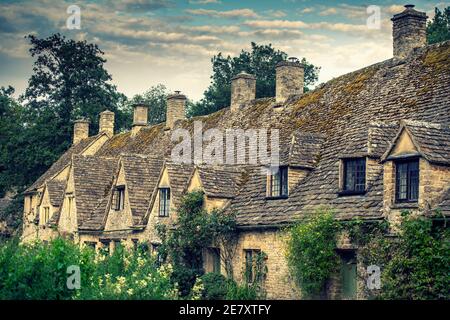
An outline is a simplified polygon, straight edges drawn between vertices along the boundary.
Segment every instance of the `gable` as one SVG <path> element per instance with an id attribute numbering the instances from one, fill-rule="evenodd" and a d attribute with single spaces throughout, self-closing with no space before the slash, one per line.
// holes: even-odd
<path id="1" fill-rule="evenodd" d="M 402 133 L 400 135 L 396 140 L 394 144 L 394 146 L 389 153 L 388 156 L 396 157 L 400 156 L 411 155 L 417 155 L 420 153 L 419 152 L 407 130 L 403 129 Z"/>
<path id="2" fill-rule="evenodd" d="M 74 173 L 73 164 L 70 167 L 68 180 L 62 204 L 59 215 L 58 228 L 62 233 L 72 233 L 76 231 L 78 226 L 77 212 L 74 182 Z"/>
<path id="3" fill-rule="evenodd" d="M 191 192 L 199 190 L 204 191 L 204 190 L 199 173 L 199 172 L 198 168 L 196 168 L 190 180 L 187 188 L 187 192 Z"/>
<path id="4" fill-rule="evenodd" d="M 129 189 L 126 183 L 124 167 L 122 163 L 120 163 L 119 169 L 115 183 L 111 190 L 112 192 L 109 197 L 111 199 L 110 203 L 107 217 L 105 225 L 105 231 L 119 230 L 123 230 L 128 229 L 133 225 L 133 221 L 130 204 L 129 193 Z M 117 186 L 125 186 L 125 194 L 124 209 L 120 211 L 115 210 L 114 203 L 114 188 Z"/>

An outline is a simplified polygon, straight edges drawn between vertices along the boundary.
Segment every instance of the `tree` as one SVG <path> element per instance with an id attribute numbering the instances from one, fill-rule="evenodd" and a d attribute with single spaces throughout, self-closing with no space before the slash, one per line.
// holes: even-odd
<path id="1" fill-rule="evenodd" d="M 128 103 L 130 109 L 134 103 L 143 103 L 149 105 L 149 116 L 148 120 L 149 124 L 157 124 L 166 121 L 166 111 L 167 107 L 166 100 L 169 93 L 166 87 L 161 84 L 152 87 L 148 90 L 142 94 L 135 95 Z"/>
<path id="2" fill-rule="evenodd" d="M 6 192 L 16 188 L 19 185 L 23 185 L 26 183 L 26 179 L 20 165 L 17 161 L 22 155 L 18 146 L 20 140 L 20 136 L 23 129 L 21 122 L 23 115 L 23 109 L 19 103 L 12 97 L 14 90 L 10 85 L 8 88 L 1 87 L 0 90 L 0 198 L 4 196 Z"/>
<path id="3" fill-rule="evenodd" d="M 428 44 L 438 43 L 443 41 L 450 40 L 450 6 L 446 8 L 445 7 L 442 13 L 436 6 L 435 11 L 435 15 L 432 20 L 428 22 L 427 27 L 427 40 Z"/>
<path id="4" fill-rule="evenodd" d="M 28 178 L 28 183 L 32 182 L 48 168 L 71 145 L 74 120 L 81 117 L 88 118 L 91 122 L 91 131 L 97 132 L 100 112 L 107 109 L 116 112 L 116 128 L 121 129 L 128 126 L 130 120 L 129 111 L 125 109 L 126 96 L 117 92 L 116 87 L 110 84 L 111 76 L 103 67 L 106 60 L 102 57 L 103 53 L 97 45 L 65 38 L 58 33 L 44 39 L 40 39 L 32 35 L 27 36 L 31 44 L 30 53 L 35 59 L 32 75 L 25 93 L 21 97 L 27 115 L 24 119 L 26 129 L 21 136 L 23 140 L 20 150 L 25 157 L 20 163 Z"/>
<path id="5" fill-rule="evenodd" d="M 212 64 L 213 74 L 211 77 L 211 84 L 204 93 L 204 98 L 200 101 L 196 103 L 188 105 L 188 116 L 197 116 L 212 113 L 230 105 L 231 87 L 231 81 L 232 77 L 242 71 L 252 74 L 256 76 L 256 98 L 269 97 L 275 96 L 275 67 L 278 62 L 285 60 L 289 56 L 284 52 L 273 48 L 271 44 L 267 45 L 259 45 L 253 42 L 251 44 L 251 51 L 242 50 L 239 56 L 233 58 L 229 56 L 225 57 L 220 53 L 212 58 Z M 308 86 L 314 84 L 318 79 L 318 75 L 320 68 L 308 63 L 304 57 L 301 61 L 305 66 L 305 90 L 308 91 Z"/>

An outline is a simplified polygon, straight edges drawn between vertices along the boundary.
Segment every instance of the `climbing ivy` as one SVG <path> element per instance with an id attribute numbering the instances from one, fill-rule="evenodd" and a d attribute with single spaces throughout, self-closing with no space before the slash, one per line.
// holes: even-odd
<path id="1" fill-rule="evenodd" d="M 305 297 L 314 298 L 318 298 L 324 293 L 326 282 L 337 269 L 339 265 L 338 257 L 335 250 L 336 248 L 337 234 L 341 228 L 339 223 L 334 218 L 334 214 L 329 210 L 322 209 L 317 212 L 310 218 L 299 222 L 295 225 L 287 230 L 287 259 L 290 270 Z"/>

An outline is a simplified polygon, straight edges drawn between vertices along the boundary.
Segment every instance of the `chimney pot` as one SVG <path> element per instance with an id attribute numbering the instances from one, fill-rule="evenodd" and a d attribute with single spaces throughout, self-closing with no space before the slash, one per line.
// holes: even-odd
<path id="1" fill-rule="evenodd" d="M 185 119 L 185 105 L 187 99 L 185 95 L 181 94 L 181 91 L 176 91 L 167 97 L 167 102 L 166 125 L 166 129 L 173 129 L 174 125 L 176 121 Z"/>
<path id="2" fill-rule="evenodd" d="M 256 80 L 255 76 L 254 76 L 243 71 L 238 74 L 232 78 L 231 87 L 231 105 L 230 107 L 232 112 L 238 111 L 240 107 L 246 104 L 255 99 L 256 95 Z"/>
<path id="3" fill-rule="evenodd" d="M 280 61 L 276 66 L 276 102 L 281 103 L 285 102 L 291 95 L 303 94 L 304 88 L 304 67 L 297 58 L 293 57 L 289 57 L 288 61 Z"/>
<path id="4" fill-rule="evenodd" d="M 395 58 L 404 59 L 416 48 L 422 47 L 426 45 L 426 23 L 427 17 L 425 12 L 416 11 L 414 8 L 415 6 L 411 4 L 407 4 L 404 11 L 398 14 L 395 14 L 391 20 L 393 23 L 393 53 Z"/>
<path id="5" fill-rule="evenodd" d="M 104 111 L 100 113 L 99 128 L 99 133 L 104 132 L 111 138 L 114 134 L 114 120 L 115 116 L 114 112 L 107 110 Z"/>
<path id="6" fill-rule="evenodd" d="M 89 137 L 89 127 L 90 121 L 87 119 L 79 119 L 74 122 L 74 126 L 73 143 L 74 144 L 78 143 L 80 141 Z"/>

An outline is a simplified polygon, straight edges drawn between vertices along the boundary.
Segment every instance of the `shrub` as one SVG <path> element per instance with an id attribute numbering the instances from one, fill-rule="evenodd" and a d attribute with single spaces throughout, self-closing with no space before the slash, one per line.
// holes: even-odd
<path id="1" fill-rule="evenodd" d="M 247 283 L 241 284 L 241 285 L 231 280 L 228 282 L 227 289 L 226 300 L 256 300 L 261 298 L 261 297 L 258 291 L 257 287 L 251 285 Z"/>
<path id="2" fill-rule="evenodd" d="M 35 300 L 88 299 L 177 299 L 177 288 L 170 281 L 172 270 L 171 265 L 164 265 L 158 268 L 154 258 L 140 251 L 130 251 L 122 248 L 116 249 L 111 256 L 100 253 L 96 254 L 91 248 L 81 248 L 69 241 L 57 239 L 45 244 L 39 241 L 31 244 L 19 244 L 18 240 L 10 241 L 0 246 L 0 299 L 31 299 Z M 67 281 L 68 277 L 67 270 L 68 266 L 80 266 L 80 289 L 71 290 L 67 288 Z"/>
<path id="3" fill-rule="evenodd" d="M 340 228 L 339 223 L 335 221 L 334 216 L 331 212 L 321 210 L 316 213 L 312 218 L 298 223 L 294 226 L 288 229 L 287 248 L 287 255 L 288 265 L 300 288 L 305 296 L 313 298 L 318 297 L 324 292 L 325 286 L 332 273 L 338 269 L 338 258 L 335 251 L 336 245 L 336 236 Z"/>
<path id="4" fill-rule="evenodd" d="M 202 296 L 202 299 L 207 300 L 222 300 L 226 299 L 228 282 L 226 278 L 222 275 L 218 273 L 206 273 L 201 277 L 204 288 Z"/>

